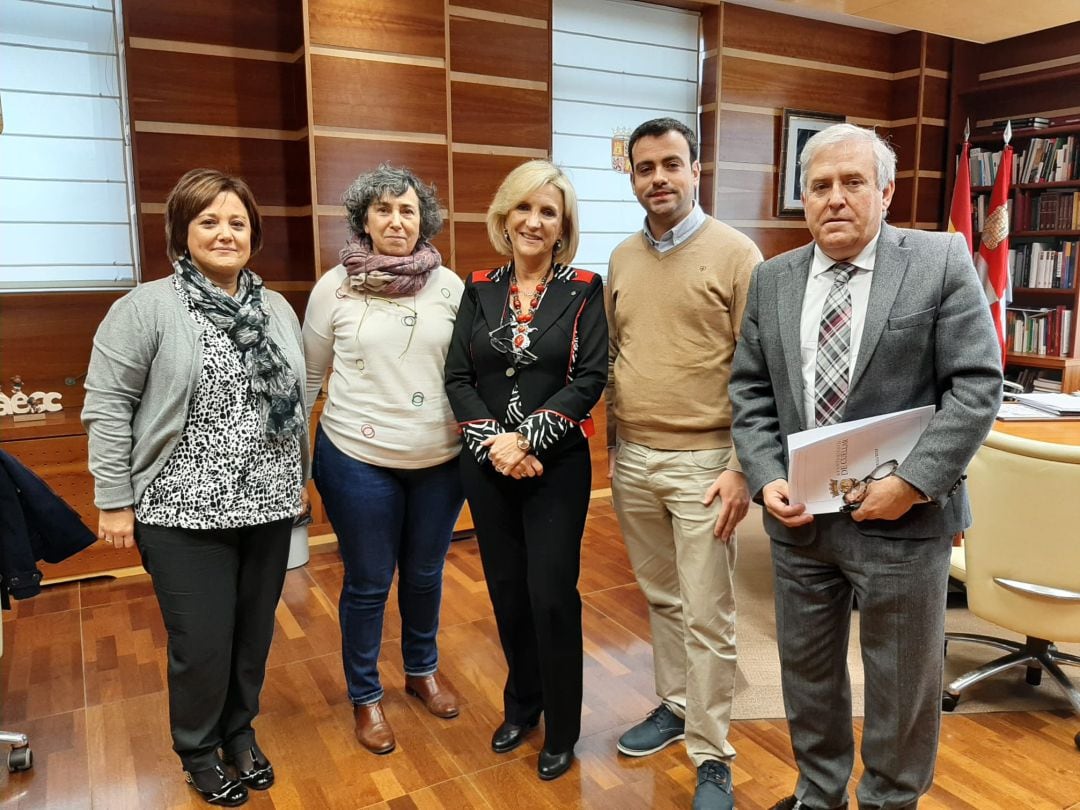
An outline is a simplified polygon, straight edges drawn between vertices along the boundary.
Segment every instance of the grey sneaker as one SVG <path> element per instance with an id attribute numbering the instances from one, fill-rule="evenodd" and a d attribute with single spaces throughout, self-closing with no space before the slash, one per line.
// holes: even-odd
<path id="1" fill-rule="evenodd" d="M 672 743 L 685 738 L 685 721 L 674 714 L 665 704 L 661 705 L 649 713 L 646 719 L 631 728 L 620 737 L 617 744 L 618 751 L 627 756 L 641 757 L 655 753 Z"/>
<path id="2" fill-rule="evenodd" d="M 734 810 L 734 798 L 732 792 L 732 782 L 730 770 L 728 765 L 718 760 L 706 760 L 697 770 L 697 785 L 691 810 Z"/>

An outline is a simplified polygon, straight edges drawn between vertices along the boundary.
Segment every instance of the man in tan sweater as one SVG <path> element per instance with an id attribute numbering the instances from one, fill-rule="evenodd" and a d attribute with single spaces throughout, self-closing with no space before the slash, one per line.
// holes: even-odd
<path id="1" fill-rule="evenodd" d="M 701 211 L 694 199 L 700 171 L 695 134 L 679 121 L 665 117 L 640 124 L 629 139 L 632 189 L 646 212 L 645 227 L 617 246 L 610 259 L 606 296 L 610 341 L 608 407 L 609 472 L 616 511 L 636 578 L 649 603 L 658 707 L 618 740 L 621 754 L 645 757 L 682 738 L 699 775 L 693 810 L 730 810 L 734 805 L 729 764 L 736 753 L 727 740 L 736 669 L 733 580 L 736 526 L 748 511 L 748 492 L 730 437 L 731 410 L 727 387 L 751 273 L 763 257 L 750 239 Z"/>

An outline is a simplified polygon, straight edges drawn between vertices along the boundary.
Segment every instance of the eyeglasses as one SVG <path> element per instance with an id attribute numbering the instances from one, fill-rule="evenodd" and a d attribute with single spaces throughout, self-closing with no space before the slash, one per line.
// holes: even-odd
<path id="1" fill-rule="evenodd" d="M 523 367 L 529 365 L 537 360 L 537 356 L 526 348 L 519 348 L 512 343 L 512 336 L 501 336 L 497 334 L 505 330 L 510 331 L 514 324 L 510 320 L 488 332 L 490 345 L 497 351 L 507 356 L 515 367 Z"/>
<path id="2" fill-rule="evenodd" d="M 871 482 L 884 479 L 892 475 L 900 464 L 894 459 L 880 464 L 868 475 L 862 479 L 843 479 L 838 483 L 840 491 L 843 495 L 843 503 L 838 511 L 845 513 L 849 513 L 857 510 L 866 496 Z"/>

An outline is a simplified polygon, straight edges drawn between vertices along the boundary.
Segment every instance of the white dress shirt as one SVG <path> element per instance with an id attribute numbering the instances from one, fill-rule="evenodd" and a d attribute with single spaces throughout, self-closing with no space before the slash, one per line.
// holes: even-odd
<path id="1" fill-rule="evenodd" d="M 816 364 L 820 324 L 825 301 L 834 282 L 835 274 L 830 270 L 837 262 L 826 255 L 819 246 L 815 246 L 801 313 L 800 331 L 802 376 L 804 389 L 804 413 L 808 427 L 814 427 L 816 398 L 815 390 Z M 852 259 L 846 262 L 858 268 L 851 275 L 848 283 L 852 302 L 852 316 L 850 324 L 850 353 L 848 370 L 849 382 L 856 364 L 867 311 L 880 229 L 865 248 Z"/>

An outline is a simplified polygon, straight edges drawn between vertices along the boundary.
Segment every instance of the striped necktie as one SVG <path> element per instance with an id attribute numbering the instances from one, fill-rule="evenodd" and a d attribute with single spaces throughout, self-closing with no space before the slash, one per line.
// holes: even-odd
<path id="1" fill-rule="evenodd" d="M 837 263 L 831 268 L 835 275 L 833 284 L 824 303 L 819 331 L 815 371 L 815 422 L 817 426 L 831 425 L 841 420 L 848 392 L 852 309 L 851 295 L 848 282 L 857 268 L 848 263 Z"/>

